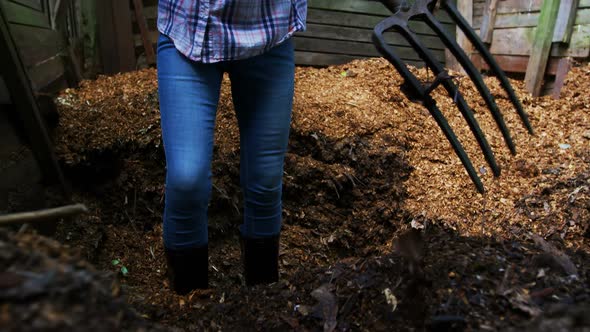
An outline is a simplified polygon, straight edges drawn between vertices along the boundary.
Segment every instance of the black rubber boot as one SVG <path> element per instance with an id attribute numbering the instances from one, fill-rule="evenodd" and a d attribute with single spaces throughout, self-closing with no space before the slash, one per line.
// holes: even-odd
<path id="1" fill-rule="evenodd" d="M 242 247 L 242 254 L 246 284 L 250 286 L 261 284 L 270 284 L 278 281 L 279 236 L 274 236 L 276 237 L 255 239 L 256 238 L 246 238 L 242 237 L 241 241 Z"/>
<path id="2" fill-rule="evenodd" d="M 208 246 L 188 249 L 173 250 L 165 248 L 167 263 L 167 270 L 168 278 L 170 282 L 170 286 L 177 294 L 182 295 L 186 294 L 195 289 L 204 289 L 208 288 Z"/>

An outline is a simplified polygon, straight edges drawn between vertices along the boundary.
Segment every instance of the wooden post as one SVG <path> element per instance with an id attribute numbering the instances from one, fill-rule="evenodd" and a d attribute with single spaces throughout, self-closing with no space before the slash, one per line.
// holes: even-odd
<path id="1" fill-rule="evenodd" d="M 525 77 L 525 85 L 527 90 L 534 96 L 539 96 L 541 93 L 541 89 L 550 52 L 560 4 L 560 0 L 544 0 L 542 5 L 541 12 L 533 43 Z"/>
<path id="2" fill-rule="evenodd" d="M 480 36 L 483 42 L 487 44 L 491 44 L 493 39 L 493 31 L 496 19 L 497 8 L 498 0 L 486 0 L 484 8 L 483 16 L 481 25 L 480 30 Z"/>
<path id="3" fill-rule="evenodd" d="M 473 23 L 473 0 L 457 0 L 457 9 L 470 25 L 474 24 Z M 472 53 L 472 45 L 462 31 L 457 26 L 456 30 L 457 42 L 469 57 Z M 462 67 L 450 52 L 449 49 L 445 51 L 447 67 L 451 69 L 463 72 Z"/>
<path id="4" fill-rule="evenodd" d="M 55 4 L 51 10 L 50 14 L 51 24 L 52 29 L 56 30 L 60 27 L 61 23 L 61 19 L 65 14 L 67 10 L 67 8 L 70 4 L 70 0 L 56 0 Z"/>
<path id="5" fill-rule="evenodd" d="M 97 6 L 95 0 L 84 0 L 80 2 L 81 10 L 82 29 L 81 34 L 83 42 L 83 71 L 85 77 L 94 77 L 98 70 L 99 64 L 98 44 L 97 21 Z"/>
<path id="6" fill-rule="evenodd" d="M 97 11 L 99 34 L 100 50 L 104 73 L 109 74 L 130 71 L 135 69 L 135 57 L 131 18 L 130 3 L 126 0 L 100 0 L 96 2 L 97 6 Z"/>
<path id="7" fill-rule="evenodd" d="M 568 57 L 559 60 L 556 74 L 552 93 L 551 94 L 553 99 L 559 99 L 560 97 L 561 91 L 564 85 L 564 82 L 571 67 L 572 60 Z"/>
<path id="8" fill-rule="evenodd" d="M 143 45 L 146 53 L 146 59 L 148 64 L 152 65 L 156 63 L 156 58 L 154 50 L 152 43 L 150 39 L 149 31 L 145 17 L 143 13 L 143 0 L 133 0 L 134 8 L 136 19 L 140 32 L 142 40 Z"/>
<path id="9" fill-rule="evenodd" d="M 579 0 L 561 0 L 560 6 L 552 42 L 568 44 L 570 43 L 573 28 L 578 8 Z"/>
<path id="10" fill-rule="evenodd" d="M 0 53 L 0 74 L 7 83 L 7 87 L 13 103 L 17 108 L 19 116 L 23 123 L 31 145 L 31 148 L 39 164 L 45 181 L 49 183 L 58 183 L 62 188 L 64 194 L 69 197 L 69 191 L 60 167 L 54 153 L 52 145 L 45 126 L 40 115 L 39 107 L 35 98 L 23 63 L 18 53 L 7 24 L 2 7 L 0 5 L 0 49 L 3 49 Z"/>
<path id="11" fill-rule="evenodd" d="M 63 55 L 64 62 L 66 65 L 66 75 L 69 87 L 76 87 L 83 78 L 80 63 L 74 52 L 74 46 L 68 32 L 67 16 L 73 5 L 72 0 L 58 0 L 51 14 L 51 23 L 54 30 L 58 30 L 66 43 L 66 51 Z"/>

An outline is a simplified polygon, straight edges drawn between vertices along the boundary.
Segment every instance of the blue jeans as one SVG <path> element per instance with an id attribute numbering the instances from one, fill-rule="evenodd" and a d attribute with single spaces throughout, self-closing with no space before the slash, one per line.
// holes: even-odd
<path id="1" fill-rule="evenodd" d="M 284 157 L 287 148 L 294 89 L 294 56 L 292 41 L 289 40 L 261 55 L 247 59 L 209 64 L 191 61 L 176 50 L 172 42 L 167 36 L 161 35 L 158 44 L 158 77 L 162 133 L 167 165 L 164 218 L 164 245 L 170 249 L 182 249 L 202 246 L 208 244 L 207 211 L 211 193 L 211 166 L 216 113 L 223 73 L 228 71 L 232 87 L 232 95 L 240 131 L 240 182 L 244 198 L 244 215 L 241 232 L 244 237 L 261 238 L 278 235 L 281 227 L 282 207 L 282 181 Z"/>

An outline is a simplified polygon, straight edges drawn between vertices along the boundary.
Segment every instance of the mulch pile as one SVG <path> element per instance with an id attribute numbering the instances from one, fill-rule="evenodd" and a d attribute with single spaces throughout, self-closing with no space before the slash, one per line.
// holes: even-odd
<path id="1" fill-rule="evenodd" d="M 496 80 L 486 79 L 502 110 L 518 150 L 516 157 L 510 154 L 487 108 L 467 78 L 462 78 L 460 85 L 492 147 L 503 173 L 501 177 L 494 178 L 465 122 L 442 89 L 436 91 L 435 96 L 480 174 L 488 191 L 486 195 L 478 195 L 453 151 L 434 121 L 421 106 L 409 102 L 399 90 L 400 78 L 384 60 L 369 60 L 325 69 L 298 69 L 292 133 L 295 146 L 303 140 L 306 146 L 297 146 L 296 149 L 313 150 L 315 145 L 349 141 L 369 137 L 383 149 L 396 153 L 403 147 L 409 164 L 413 167 L 412 175 L 405 184 L 408 190 L 407 208 L 417 214 L 424 212 L 426 217 L 448 221 L 463 232 L 481 234 L 481 223 L 490 223 L 484 232 L 488 235 L 514 225 L 530 224 L 539 218 L 526 213 L 510 213 L 522 198 L 547 189 L 553 182 L 573 177 L 587 169 L 587 163 L 578 162 L 590 143 L 590 98 L 583 92 L 589 85 L 590 69 L 586 66 L 574 68 L 568 79 L 561 100 L 555 101 L 547 97 L 534 99 L 523 92 L 522 81 L 512 81 L 528 112 L 535 131 L 535 136 L 528 135 Z M 56 134 L 58 152 L 66 164 L 76 164 L 104 153 L 126 152 L 132 149 L 160 148 L 161 141 L 155 70 L 145 70 L 133 73 L 84 82 L 79 90 L 66 90 L 60 97 L 62 124 Z M 222 88 L 216 142 L 219 155 L 236 153 L 238 131 L 233 115 L 228 80 Z M 560 220 L 548 228 L 532 225 L 525 227 L 540 231 L 546 236 L 568 227 L 566 220 Z M 555 215 L 563 215 L 555 201 L 547 202 Z M 415 72 L 424 80 L 432 79 L 424 70 Z M 587 191 L 582 189 L 575 194 L 584 196 Z M 475 218 L 478 223 L 464 223 Z"/>
<path id="2" fill-rule="evenodd" d="M 159 124 L 156 71 L 151 69 L 83 82 L 81 88 L 65 90 L 57 99 L 61 122 L 54 134 L 58 154 L 76 188 L 76 199 L 89 205 L 93 213 L 62 227 L 58 238 L 81 249 L 85 257 L 102 269 L 121 273 L 121 266 L 111 264 L 116 258 L 128 272 L 121 276 L 129 301 L 140 313 L 159 323 L 186 328 L 231 330 L 245 326 L 263 329 L 325 330 L 446 329 L 450 328 L 555 330 L 586 326 L 590 299 L 588 262 L 590 211 L 590 96 L 590 65 L 578 66 L 569 74 L 561 100 L 528 97 L 520 81 L 512 81 L 526 108 L 536 134 L 529 136 L 495 78 L 485 78 L 501 109 L 519 153 L 511 156 L 493 119 L 472 84 L 465 78 L 460 79 L 461 87 L 502 168 L 502 177 L 494 178 L 463 118 L 441 88 L 433 94 L 479 172 L 488 192 L 479 195 L 433 118 L 419 105 L 409 102 L 399 90 L 400 77 L 384 59 L 371 59 L 323 69 L 298 68 L 290 143 L 285 165 L 284 212 L 281 263 L 282 281 L 269 287 L 249 289 L 243 285 L 236 228 L 240 221 L 239 160 L 238 128 L 233 113 L 228 79 L 224 80 L 217 119 L 216 144 L 213 163 L 214 189 L 210 210 L 211 290 L 180 297 L 170 294 L 164 276 L 165 266 L 161 243 L 161 214 L 163 206 L 164 161 Z M 426 70 L 413 70 L 423 80 L 434 79 Z"/>

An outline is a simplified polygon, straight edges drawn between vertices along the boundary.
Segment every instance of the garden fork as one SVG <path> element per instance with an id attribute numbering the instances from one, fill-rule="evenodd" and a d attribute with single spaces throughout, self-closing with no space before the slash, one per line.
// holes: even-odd
<path id="1" fill-rule="evenodd" d="M 506 143 L 512 154 L 517 153 L 508 128 L 490 91 L 484 82 L 481 75 L 468 56 L 457 43 L 445 30 L 442 25 L 435 17 L 433 13 L 438 0 L 415 0 L 412 5 L 408 5 L 406 1 L 392 0 L 375 0 L 383 3 L 394 14 L 381 22 L 375 27 L 373 35 L 373 42 L 378 50 L 397 70 L 404 80 L 400 88 L 408 98 L 425 106 L 430 112 L 457 154 L 479 192 L 484 193 L 484 187 L 464 149 L 430 94 L 433 90 L 442 85 L 454 101 L 468 124 L 475 137 L 494 176 L 500 176 L 500 169 L 496 162 L 488 142 L 475 118 L 471 109 L 454 83 L 453 78 L 427 47 L 422 44 L 417 36 L 409 27 L 409 22 L 413 20 L 422 21 L 429 26 L 456 58 L 472 81 L 484 100 L 501 132 Z M 516 95 L 508 79 L 484 44 L 450 0 L 440 0 L 440 6 L 458 26 L 489 66 L 491 71 L 499 80 L 529 133 L 533 135 L 533 130 L 526 113 L 520 101 Z M 436 76 L 434 81 L 427 86 L 423 85 L 416 76 L 411 73 L 404 62 L 384 39 L 383 34 L 387 31 L 399 32 L 425 63 L 427 67 L 433 71 Z"/>

